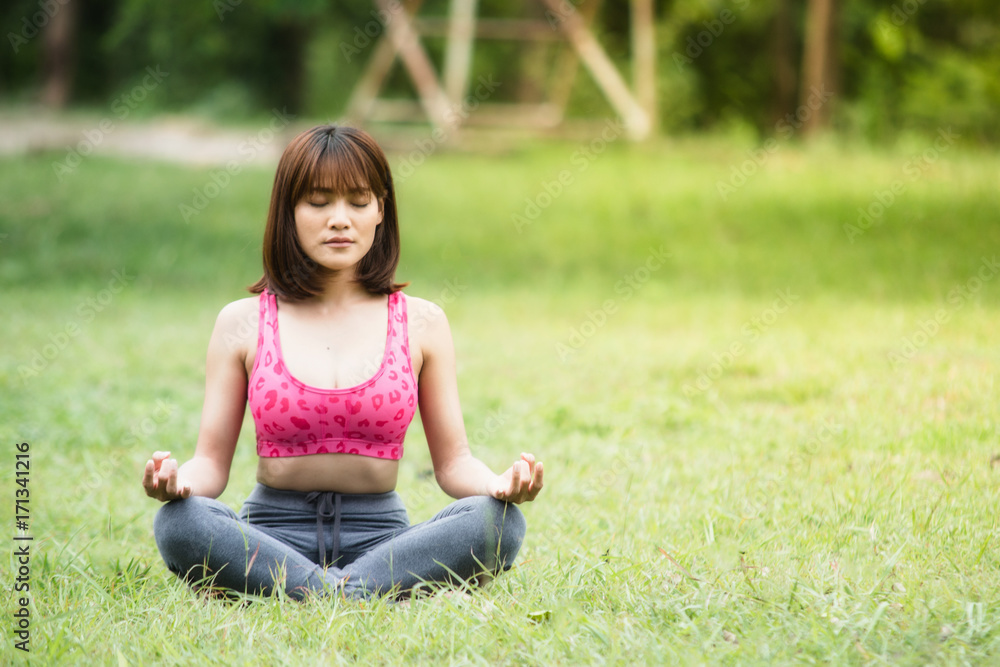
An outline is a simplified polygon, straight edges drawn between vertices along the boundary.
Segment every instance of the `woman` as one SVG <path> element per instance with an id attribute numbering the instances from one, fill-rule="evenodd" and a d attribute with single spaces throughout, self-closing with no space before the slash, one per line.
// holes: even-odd
<path id="1" fill-rule="evenodd" d="M 205 400 L 195 455 L 181 466 L 168 452 L 155 452 L 144 468 L 143 486 L 148 495 L 164 502 L 153 523 L 157 545 L 170 570 L 192 583 L 266 595 L 281 587 L 290 597 L 336 592 L 352 597 L 406 596 L 421 582 L 457 583 L 494 575 L 511 566 L 525 533 L 525 520 L 514 504 L 533 500 L 542 488 L 543 465 L 526 453 L 500 476 L 470 454 L 458 399 L 453 342 L 445 313 L 433 303 L 403 294 L 394 277 L 399 255 L 396 195 L 385 155 L 367 132 L 333 125 L 313 128 L 297 136 L 284 151 L 277 169 L 264 238 L 264 275 L 249 291 L 260 295 L 231 303 L 221 310 L 208 346 Z M 395 488 L 405 432 L 418 405 L 438 483 L 455 501 L 429 521 L 411 526 Z M 216 499 L 225 489 L 246 405 L 254 415 L 259 461 L 256 485 L 238 514 Z"/>

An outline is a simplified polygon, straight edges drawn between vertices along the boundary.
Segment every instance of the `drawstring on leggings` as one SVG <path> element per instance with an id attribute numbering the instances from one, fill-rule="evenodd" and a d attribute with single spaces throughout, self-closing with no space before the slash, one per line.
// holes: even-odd
<path id="1" fill-rule="evenodd" d="M 306 501 L 317 505 L 317 547 L 321 557 L 321 565 L 325 568 L 327 564 L 325 542 L 323 534 L 324 519 L 334 518 L 333 533 L 333 546 L 331 564 L 336 563 L 339 557 L 340 528 L 341 512 L 341 494 L 334 492 L 321 492 L 317 491 L 306 494 Z"/>

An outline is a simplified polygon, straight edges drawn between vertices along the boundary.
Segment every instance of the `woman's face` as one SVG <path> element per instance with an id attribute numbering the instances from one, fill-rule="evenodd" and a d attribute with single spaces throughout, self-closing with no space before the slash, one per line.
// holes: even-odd
<path id="1" fill-rule="evenodd" d="M 326 190 L 314 190 L 301 199 L 293 209 L 299 243 L 306 254 L 321 266 L 333 271 L 353 270 L 372 246 L 376 229 L 384 217 L 381 203 L 369 190 L 357 191 L 339 194 Z"/>

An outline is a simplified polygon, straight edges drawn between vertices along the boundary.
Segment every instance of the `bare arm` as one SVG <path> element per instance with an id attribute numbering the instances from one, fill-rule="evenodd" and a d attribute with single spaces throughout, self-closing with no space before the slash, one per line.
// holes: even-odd
<path id="1" fill-rule="evenodd" d="M 177 460 L 170 457 L 170 452 L 155 452 L 145 467 L 143 482 L 147 495 L 163 501 L 195 495 L 217 498 L 224 490 L 228 482 L 230 469 L 246 406 L 247 387 L 246 356 L 246 332 L 239 329 L 247 308 L 246 302 L 235 302 L 226 306 L 219 314 L 209 343 L 206 364 L 206 389 L 201 421 L 195 453 L 191 459 L 178 468 Z"/>
<path id="2" fill-rule="evenodd" d="M 518 503 L 533 500 L 542 488 L 543 465 L 530 454 L 524 454 L 503 475 L 497 475 L 471 453 L 467 439 L 458 394 L 454 347 L 449 324 L 443 311 L 434 304 L 424 304 L 420 317 L 426 318 L 427 325 L 420 337 L 423 360 L 418 386 L 420 412 L 438 484 L 449 495 L 456 498 L 478 495 L 484 495 Z"/>

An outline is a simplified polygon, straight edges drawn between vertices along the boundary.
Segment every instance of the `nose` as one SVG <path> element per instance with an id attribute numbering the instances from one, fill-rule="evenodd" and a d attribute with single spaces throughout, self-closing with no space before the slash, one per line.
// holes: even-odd
<path id="1" fill-rule="evenodd" d="M 350 219 L 349 215 L 350 209 L 349 204 L 343 197 L 332 204 L 327 222 L 328 227 L 335 229 L 343 229 L 350 226 Z"/>

